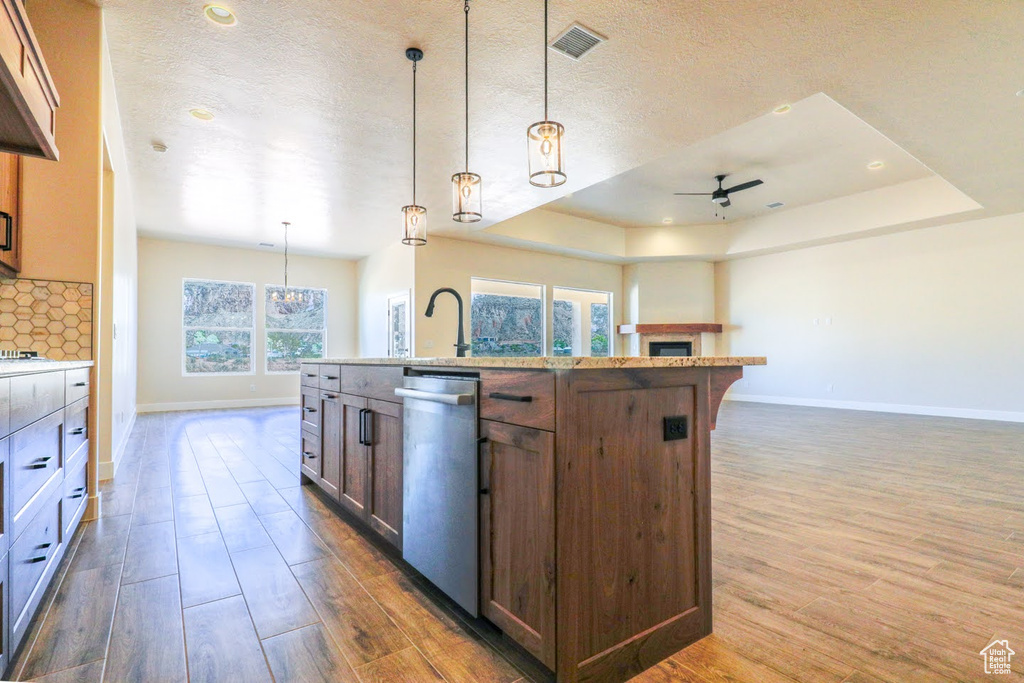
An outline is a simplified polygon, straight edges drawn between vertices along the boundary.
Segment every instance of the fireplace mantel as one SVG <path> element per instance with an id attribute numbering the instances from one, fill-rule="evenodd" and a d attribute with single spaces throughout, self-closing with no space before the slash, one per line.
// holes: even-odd
<path id="1" fill-rule="evenodd" d="M 724 327 L 720 324 L 708 323 L 671 323 L 667 324 L 623 324 L 618 326 L 618 334 L 681 334 L 722 333 Z"/>

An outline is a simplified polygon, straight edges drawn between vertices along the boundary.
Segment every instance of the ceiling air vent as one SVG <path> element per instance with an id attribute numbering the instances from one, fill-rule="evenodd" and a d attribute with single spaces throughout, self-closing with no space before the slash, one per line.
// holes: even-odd
<path id="1" fill-rule="evenodd" d="M 781 207 L 784 206 L 784 202 L 772 202 L 774 203 L 767 204 L 766 207 L 770 209 L 776 209 Z"/>
<path id="2" fill-rule="evenodd" d="M 605 37 L 585 27 L 578 23 L 574 23 L 567 29 L 557 36 L 550 46 L 554 50 L 575 60 L 579 59 L 599 44 L 605 41 Z"/>

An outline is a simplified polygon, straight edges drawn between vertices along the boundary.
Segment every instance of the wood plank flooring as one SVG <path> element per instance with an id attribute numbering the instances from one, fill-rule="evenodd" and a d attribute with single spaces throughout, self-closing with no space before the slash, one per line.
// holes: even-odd
<path id="1" fill-rule="evenodd" d="M 70 544 L 55 587 L 11 671 L 18 681 L 425 681 L 521 683 L 547 680 L 546 674 L 482 621 L 471 620 L 333 513 L 323 499 L 298 483 L 295 408 L 140 415 L 116 480 L 104 483 L 103 517 L 82 527 Z M 713 440 L 714 634 L 637 677 L 636 681 L 841 682 L 985 680 L 980 650 L 997 637 L 1024 648 L 1024 425 L 736 403 L 724 405 Z M 1024 679 L 1024 654 L 1020 662 L 1010 680 Z"/>

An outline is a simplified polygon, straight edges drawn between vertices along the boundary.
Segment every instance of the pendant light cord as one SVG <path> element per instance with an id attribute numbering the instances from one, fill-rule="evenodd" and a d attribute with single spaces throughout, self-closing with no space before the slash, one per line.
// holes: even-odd
<path id="1" fill-rule="evenodd" d="M 283 222 L 284 228 L 284 242 L 285 246 L 284 253 L 285 266 L 284 281 L 284 297 L 287 298 L 288 286 L 288 265 L 289 254 L 288 235 L 288 231 L 290 224 L 289 222 Z"/>
<path id="2" fill-rule="evenodd" d="M 469 20 L 470 4 L 469 0 L 465 0 L 464 10 L 465 16 L 465 141 L 465 161 L 466 173 L 469 174 Z"/>
<path id="3" fill-rule="evenodd" d="M 544 120 L 547 122 L 548 118 L 548 0 L 545 0 L 544 5 L 545 9 L 544 16 Z"/>
<path id="4" fill-rule="evenodd" d="M 416 101 L 416 84 L 417 62 L 413 60 L 413 150 L 413 205 L 417 205 L 416 198 L 416 164 L 417 160 L 416 156 L 417 144 L 417 119 L 416 114 L 417 110 Z"/>

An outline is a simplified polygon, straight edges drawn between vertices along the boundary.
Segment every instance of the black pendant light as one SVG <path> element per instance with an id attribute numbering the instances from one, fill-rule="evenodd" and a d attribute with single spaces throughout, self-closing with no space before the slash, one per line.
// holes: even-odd
<path id="1" fill-rule="evenodd" d="M 423 59 L 423 51 L 418 48 L 408 48 L 405 53 L 407 58 L 413 62 L 413 204 L 402 207 L 403 221 L 403 244 L 411 246 L 424 246 L 427 242 L 427 218 L 426 209 L 416 203 L 416 77 L 418 62 Z"/>
<path id="2" fill-rule="evenodd" d="M 465 24 L 465 171 L 457 173 L 452 176 L 453 195 L 453 220 L 462 223 L 471 223 L 480 221 L 482 217 L 482 208 L 481 193 L 482 187 L 480 175 L 469 172 L 469 22 L 470 0 L 465 0 L 464 6 Z"/>
<path id="3" fill-rule="evenodd" d="M 533 186 L 545 188 L 558 187 L 566 182 L 564 151 L 564 127 L 559 123 L 548 119 L 548 0 L 544 0 L 544 120 L 529 126 L 528 133 L 529 180 Z"/>
<path id="4" fill-rule="evenodd" d="M 480 196 L 482 187 L 479 174 L 469 172 L 469 0 L 465 0 L 463 11 L 466 15 L 466 171 L 452 175 L 452 220 L 461 223 L 475 223 L 483 217 Z"/>

